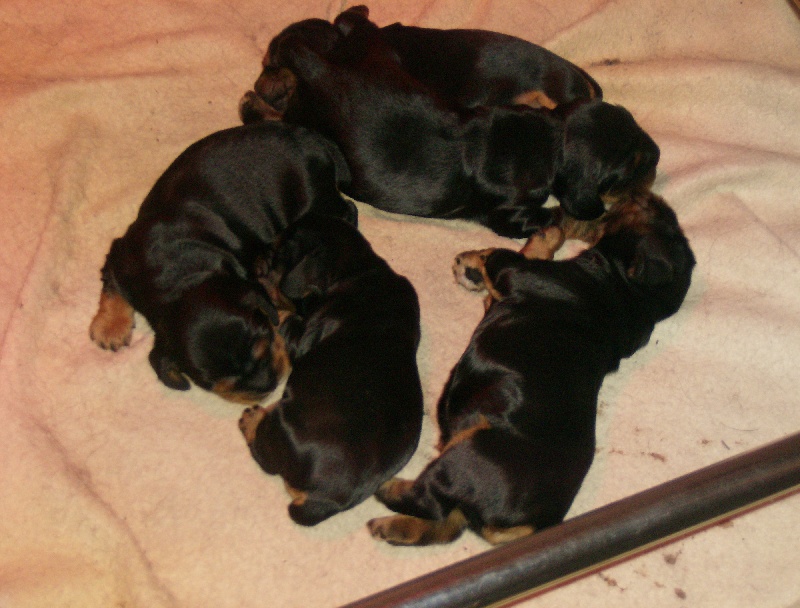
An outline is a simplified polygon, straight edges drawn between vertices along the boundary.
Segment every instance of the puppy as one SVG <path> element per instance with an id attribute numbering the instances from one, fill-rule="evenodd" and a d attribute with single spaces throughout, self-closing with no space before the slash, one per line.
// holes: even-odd
<path id="1" fill-rule="evenodd" d="M 382 486 L 376 496 L 398 515 L 375 519 L 368 524 L 372 536 L 400 546 L 452 542 L 467 526 L 492 543 L 506 542 L 560 522 L 564 518 L 592 462 L 595 448 L 595 423 L 598 394 L 605 375 L 616 370 L 620 361 L 647 343 L 655 324 L 678 310 L 688 290 L 695 259 L 673 211 L 656 195 L 644 194 L 618 203 L 605 220 L 604 233 L 595 246 L 570 261 L 547 260 L 561 241 L 557 226 L 533 238 L 521 253 L 503 249 L 467 252 L 456 257 L 454 271 L 459 283 L 471 289 L 488 289 L 490 304 L 461 359 L 453 369 L 438 406 L 441 453 L 414 481 L 394 479 Z"/>
<path id="2" fill-rule="evenodd" d="M 397 23 L 380 28 L 380 39 L 392 50 L 398 62 L 407 73 L 441 97 L 463 108 L 523 104 L 551 109 L 561 104 L 602 98 L 602 88 L 588 73 L 565 59 L 540 46 L 516 37 L 492 31 L 475 29 L 440 29 L 411 26 Z M 271 42 L 263 63 L 266 76 L 261 78 L 255 88 L 261 98 L 270 99 L 268 111 L 285 112 L 289 96 L 295 87 L 291 72 L 276 70 L 269 60 L 286 38 L 297 34 L 319 54 L 326 55 L 352 28 L 351 14 L 368 20 L 369 8 L 362 5 L 352 7 L 338 20 L 336 28 L 331 28 L 329 22 L 319 19 L 309 19 L 289 26 Z"/>
<path id="3" fill-rule="evenodd" d="M 223 130 L 194 143 L 176 159 L 154 185 L 126 233 L 112 243 L 101 273 L 103 283 L 98 311 L 90 325 L 90 338 L 103 348 L 116 350 L 129 344 L 134 326 L 134 310 L 144 315 L 156 336 L 149 358 L 158 378 L 171 389 L 188 390 L 191 382 L 234 402 L 256 403 L 270 393 L 290 371 L 282 337 L 274 331 L 279 315 L 262 287 L 250 272 L 256 258 L 290 222 L 311 210 L 356 221 L 356 208 L 340 195 L 336 187 L 350 178 L 347 167 L 337 148 L 321 136 L 301 127 L 274 122 Z"/>
<path id="4" fill-rule="evenodd" d="M 561 105 L 553 113 L 524 105 L 465 108 L 410 75 L 377 28 L 358 6 L 339 15 L 321 43 L 308 44 L 311 33 L 324 28 L 318 19 L 291 25 L 270 43 L 264 70 L 253 91 L 246 94 L 239 107 L 244 121 L 273 118 L 272 102 L 281 104 L 283 121 L 312 127 L 338 143 L 350 167 L 353 179 L 345 194 L 387 211 L 429 217 L 470 219 L 486 226 L 505 237 L 527 237 L 553 222 L 551 210 L 542 207 L 551 193 L 559 192 L 564 210 L 578 219 L 596 219 L 604 210 L 602 195 L 642 187 L 658 162 L 658 148 L 624 109 L 598 100 Z"/>
<path id="5" fill-rule="evenodd" d="M 269 263 L 270 272 L 263 280 L 269 289 L 276 286 L 297 312 L 280 325 L 294 366 L 283 397 L 272 409 L 257 407 L 245 410 L 239 425 L 255 460 L 268 473 L 282 476 L 292 499 L 287 511 L 296 524 L 312 526 L 365 500 L 407 463 L 418 444 L 423 412 L 422 390 L 415 358 L 421 332 L 417 295 L 408 280 L 394 272 L 350 223 L 309 213 L 290 227 L 282 237 Z"/>
<path id="6" fill-rule="evenodd" d="M 561 104 L 602 98 L 602 89 L 594 79 L 582 69 L 563 58 L 540 46 L 510 35 L 478 29 L 439 29 L 410 26 L 397 23 L 380 28 L 380 36 L 396 53 L 402 66 L 408 73 L 443 97 L 454 101 L 461 106 L 468 107 L 524 104 L 552 109 Z"/>

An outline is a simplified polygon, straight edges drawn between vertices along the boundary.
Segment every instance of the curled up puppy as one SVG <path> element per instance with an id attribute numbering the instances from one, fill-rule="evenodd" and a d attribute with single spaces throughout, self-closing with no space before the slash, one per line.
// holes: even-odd
<path id="1" fill-rule="evenodd" d="M 90 338 L 101 347 L 115 351 L 130 344 L 136 311 L 144 316 L 156 335 L 149 359 L 159 379 L 168 387 L 187 391 L 192 383 L 229 400 L 245 404 L 260 402 L 278 387 L 290 371 L 283 338 L 275 331 L 279 316 L 262 285 L 251 274 L 254 261 L 289 223 L 311 209 L 356 222 L 356 207 L 341 196 L 337 187 L 349 179 L 347 167 L 337 148 L 326 139 L 302 127 L 273 122 L 227 129 L 213 134 L 188 147 L 163 173 L 143 202 L 136 217 L 123 236 L 113 240 L 101 271 L 102 285 L 98 310 L 90 325 Z"/>
<path id="2" fill-rule="evenodd" d="M 399 546 L 452 542 L 468 527 L 492 543 L 506 542 L 563 521 L 594 459 L 597 398 L 605 375 L 618 369 L 620 360 L 633 354 L 647 343 L 656 323 L 678 311 L 689 288 L 695 258 L 671 208 L 655 194 L 641 194 L 617 203 L 604 220 L 603 233 L 594 246 L 566 262 L 549 259 L 564 237 L 555 226 L 532 238 L 520 253 L 504 249 L 464 252 L 457 257 L 453 268 L 458 282 L 467 288 L 488 291 L 488 307 L 461 358 L 452 371 L 439 402 L 440 453 L 415 480 L 392 479 L 381 487 L 375 496 L 397 514 L 372 520 L 367 526 L 374 537 Z"/>
<path id="3" fill-rule="evenodd" d="M 351 224 L 334 218 L 309 214 L 287 229 L 266 266 L 270 270 L 262 280 L 269 292 L 278 291 L 294 314 L 289 314 L 281 326 L 293 367 L 282 399 L 270 408 L 255 407 L 245 410 L 239 425 L 255 460 L 267 473 L 282 476 L 292 499 L 288 509 L 290 517 L 298 524 L 312 526 L 365 500 L 409 461 L 418 443 L 423 414 L 422 391 L 415 357 L 421 332 L 417 295 L 409 281 L 395 273 Z"/>
<path id="4" fill-rule="evenodd" d="M 477 106 L 466 78 L 501 79 L 503 71 L 492 56 L 505 57 L 504 42 L 467 35 L 476 52 L 488 61 L 473 63 L 469 52 L 461 56 L 466 64 L 452 74 L 453 84 L 438 87 L 436 79 L 416 77 L 403 59 L 407 40 L 424 35 L 415 29 L 393 30 L 401 36 L 391 36 L 368 19 L 365 7 L 353 7 L 340 14 L 333 23 L 311 19 L 292 24 L 270 42 L 261 76 L 240 103 L 240 115 L 245 122 L 280 118 L 287 122 L 312 127 L 337 142 L 348 163 L 353 177 L 345 193 L 384 211 L 427 217 L 467 219 L 481 224 L 506 237 L 525 238 L 553 222 L 551 210 L 544 206 L 550 195 L 556 196 L 566 213 L 584 221 L 597 218 L 604 212 L 606 199 L 649 187 L 659 159 L 659 148 L 625 108 L 604 102 L 566 62 L 558 63 L 549 55 L 541 68 L 555 80 L 568 73 L 586 86 L 578 91 L 562 90 L 563 101 L 535 108 L 518 99 L 503 105 L 504 95 L 499 90 Z M 522 91 L 549 76 L 532 74 L 511 87 Z M 417 49 L 411 64 L 418 66 L 427 49 Z M 435 30 L 423 34 L 445 44 Z"/>

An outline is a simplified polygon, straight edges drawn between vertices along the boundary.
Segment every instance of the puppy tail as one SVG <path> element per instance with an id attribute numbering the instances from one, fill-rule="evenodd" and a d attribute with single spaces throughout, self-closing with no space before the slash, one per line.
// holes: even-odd
<path id="1" fill-rule="evenodd" d="M 327 519 L 343 510 L 342 506 L 332 500 L 321 497 L 308 496 L 302 501 L 294 501 L 289 505 L 288 510 L 289 516 L 295 523 L 305 526 L 313 526 Z"/>

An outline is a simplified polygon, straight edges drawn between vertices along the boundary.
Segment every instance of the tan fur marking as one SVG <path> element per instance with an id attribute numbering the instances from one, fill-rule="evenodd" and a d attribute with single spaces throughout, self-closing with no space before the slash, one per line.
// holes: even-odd
<path id="1" fill-rule="evenodd" d="M 493 526 L 484 526 L 480 533 L 482 537 L 490 543 L 494 545 L 506 543 L 511 541 L 531 535 L 535 532 L 535 528 L 530 525 L 524 525 L 507 528 L 501 528 Z"/>
<path id="2" fill-rule="evenodd" d="M 413 485 L 415 481 L 396 478 L 392 478 L 381 485 L 376 492 L 376 495 L 388 501 L 397 500 L 409 491 Z"/>
<path id="3" fill-rule="evenodd" d="M 308 493 L 304 491 L 299 490 L 291 486 L 286 482 L 284 480 L 285 487 L 287 492 L 292 499 L 292 504 L 297 506 L 301 506 L 305 503 L 308 498 Z"/>
<path id="4" fill-rule="evenodd" d="M 101 348 L 115 351 L 130 344 L 134 323 L 134 309 L 119 293 L 103 289 L 101 293 L 97 312 L 90 325 L 89 331 L 91 339 Z"/>
<path id="5" fill-rule="evenodd" d="M 257 113 L 261 120 L 268 121 L 278 121 L 282 119 L 283 114 L 276 110 L 262 99 L 253 91 L 249 91 L 244 94 L 239 103 L 239 116 L 243 117 L 245 113 L 245 109 Z"/>
<path id="6" fill-rule="evenodd" d="M 284 338 L 276 331 L 273 336 L 271 348 L 273 365 L 273 369 L 278 376 L 285 379 L 290 374 L 291 368 L 291 363 Z"/>
<path id="7" fill-rule="evenodd" d="M 253 406 L 255 407 L 245 409 L 238 423 L 239 428 L 243 435 L 248 446 L 251 445 L 255 438 L 257 427 L 267 413 L 266 409 L 259 406 Z"/>
<path id="8" fill-rule="evenodd" d="M 572 239 L 584 241 L 591 246 L 595 245 L 603 235 L 606 218 L 605 214 L 598 219 L 586 221 L 579 220 L 565 215 L 562 221 L 561 226 L 565 239 Z"/>
<path id="9" fill-rule="evenodd" d="M 440 454 L 445 452 L 457 444 L 470 438 L 475 435 L 478 431 L 490 429 L 491 425 L 486 417 L 481 414 L 478 417 L 478 422 L 473 426 L 455 433 L 447 444 L 440 448 Z"/>
<path id="10" fill-rule="evenodd" d="M 537 90 L 532 90 L 520 94 L 512 100 L 512 104 L 527 105 L 536 108 L 545 108 L 549 110 L 556 108 L 558 104 L 548 96 L 545 92 Z"/>
<path id="11" fill-rule="evenodd" d="M 564 240 L 564 234 L 560 227 L 556 226 L 551 226 L 532 235 L 520 251 L 525 258 L 529 259 L 552 260 L 556 251 L 563 245 Z"/>
<path id="12" fill-rule="evenodd" d="M 494 288 L 485 270 L 485 262 L 488 257 L 495 249 L 490 247 L 489 249 L 468 251 L 460 253 L 456 257 L 452 268 L 457 283 L 469 290 L 474 291 L 488 291 L 490 297 L 497 301 L 503 298 Z M 478 269 L 481 274 L 483 281 L 481 284 L 474 283 L 466 277 L 466 272 L 468 268 Z"/>

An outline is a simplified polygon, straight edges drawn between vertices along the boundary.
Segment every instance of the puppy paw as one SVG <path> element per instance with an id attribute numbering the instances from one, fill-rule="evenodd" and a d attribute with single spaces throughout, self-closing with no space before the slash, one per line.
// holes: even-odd
<path id="1" fill-rule="evenodd" d="M 491 544 L 495 545 L 504 544 L 533 534 L 536 530 L 534 526 L 530 525 L 524 525 L 507 528 L 502 528 L 488 525 L 481 528 L 480 535 Z"/>
<path id="2" fill-rule="evenodd" d="M 263 70 L 254 86 L 254 92 L 261 101 L 273 111 L 281 114 L 286 111 L 290 100 L 297 87 L 297 79 L 293 72 L 287 68 L 268 65 Z"/>
<path id="3" fill-rule="evenodd" d="M 563 230 L 557 226 L 550 226 L 533 234 L 520 251 L 525 258 L 529 259 L 552 260 L 555 253 L 562 245 L 565 239 Z"/>
<path id="4" fill-rule="evenodd" d="M 427 523 L 425 520 L 403 515 L 390 516 L 372 519 L 367 524 L 368 529 L 372 537 L 386 542 L 393 545 L 413 545 L 418 544 L 422 537 Z"/>
<path id="5" fill-rule="evenodd" d="M 454 509 L 444 520 L 428 520 L 405 515 L 396 515 L 372 519 L 366 524 L 372 537 L 386 542 L 393 545 L 423 545 L 442 544 L 451 542 L 460 536 L 467 526 L 467 520 L 459 509 Z"/>
<path id="6" fill-rule="evenodd" d="M 485 263 L 487 258 L 495 249 L 486 249 L 484 250 L 467 251 L 461 253 L 456 256 L 452 269 L 457 283 L 462 286 L 471 291 L 481 291 L 487 289 L 488 280 L 485 274 Z"/>
<path id="7" fill-rule="evenodd" d="M 243 435 L 247 444 L 251 445 L 255 439 L 257 427 L 267 413 L 266 409 L 259 406 L 253 406 L 253 407 L 245 409 L 238 423 L 239 428 Z"/>
<path id="8" fill-rule="evenodd" d="M 91 340 L 102 348 L 115 351 L 130 344 L 134 323 L 134 309 L 121 295 L 103 290 L 101 294 L 98 310 L 90 325 L 89 332 Z"/>
<path id="9" fill-rule="evenodd" d="M 376 499 L 385 504 L 391 504 L 396 502 L 402 498 L 406 494 L 410 491 L 415 481 L 396 478 L 392 478 L 381 485 L 378 489 L 375 494 Z"/>
<path id="10" fill-rule="evenodd" d="M 247 124 L 264 121 L 277 121 L 282 119 L 282 113 L 278 111 L 263 100 L 254 91 L 247 91 L 239 102 L 239 117 L 244 124 Z"/>

